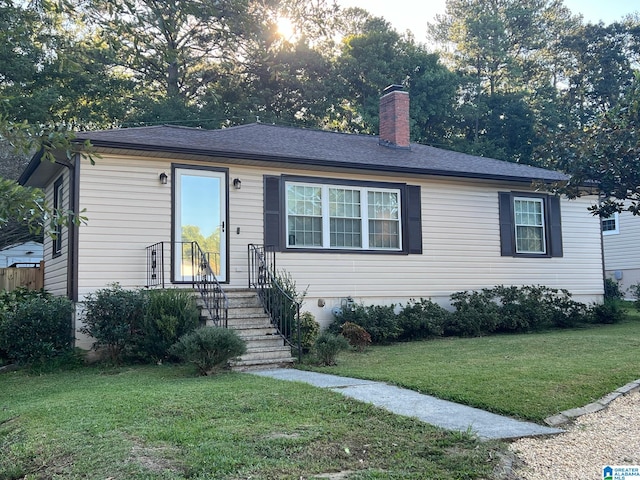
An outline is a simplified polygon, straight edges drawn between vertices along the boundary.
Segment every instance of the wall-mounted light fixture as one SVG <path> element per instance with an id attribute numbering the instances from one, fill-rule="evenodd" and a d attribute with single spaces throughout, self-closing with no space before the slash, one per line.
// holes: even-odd
<path id="1" fill-rule="evenodd" d="M 240 179 L 238 178 L 233 179 L 233 182 L 232 182 L 235 189 L 240 190 L 241 188 L 241 183 L 242 183 Z"/>
<path id="2" fill-rule="evenodd" d="M 159 176 L 159 180 L 162 185 L 166 185 L 168 182 L 168 177 L 166 173 L 164 172 L 162 172 Z"/>

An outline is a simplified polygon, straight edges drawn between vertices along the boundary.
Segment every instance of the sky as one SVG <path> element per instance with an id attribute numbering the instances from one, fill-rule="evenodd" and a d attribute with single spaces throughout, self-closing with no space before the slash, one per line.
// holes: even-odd
<path id="1" fill-rule="evenodd" d="M 402 32 L 408 29 L 413 32 L 417 41 L 426 43 L 426 24 L 433 21 L 436 14 L 441 14 L 445 12 L 446 0 L 337 0 L 337 3 L 343 7 L 357 6 L 363 8 L 376 16 L 382 16 L 392 24 L 397 31 Z M 640 2 L 636 0 L 564 0 L 564 4 L 573 12 L 582 14 L 586 22 L 596 23 L 602 21 L 607 24 L 620 19 L 626 15 L 640 10 Z"/>

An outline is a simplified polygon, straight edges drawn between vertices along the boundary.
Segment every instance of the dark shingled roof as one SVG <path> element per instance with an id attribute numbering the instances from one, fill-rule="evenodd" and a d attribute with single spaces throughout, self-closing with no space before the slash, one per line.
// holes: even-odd
<path id="1" fill-rule="evenodd" d="M 86 132 L 77 135 L 80 140 L 88 139 L 97 147 L 202 155 L 270 162 L 283 162 L 301 166 L 310 165 L 337 168 L 348 168 L 419 175 L 433 175 L 518 181 L 536 181 L 553 182 L 569 179 L 566 175 L 550 170 L 451 151 L 413 143 L 409 149 L 381 146 L 377 136 L 339 133 L 327 131 L 277 126 L 257 123 L 215 130 L 170 126 L 157 126 Z"/>

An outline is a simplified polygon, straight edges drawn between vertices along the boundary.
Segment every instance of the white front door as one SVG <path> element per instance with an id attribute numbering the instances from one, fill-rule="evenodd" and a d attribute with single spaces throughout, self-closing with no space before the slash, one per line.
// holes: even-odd
<path id="1" fill-rule="evenodd" d="M 209 259 L 209 263 L 218 280 L 222 282 L 226 281 L 226 237 L 226 220 L 227 174 L 221 171 L 184 168 L 175 168 L 174 173 L 174 216 L 174 239 L 175 243 L 174 258 L 174 281 L 191 281 L 193 277 L 193 262 L 190 243 L 196 241 Z"/>

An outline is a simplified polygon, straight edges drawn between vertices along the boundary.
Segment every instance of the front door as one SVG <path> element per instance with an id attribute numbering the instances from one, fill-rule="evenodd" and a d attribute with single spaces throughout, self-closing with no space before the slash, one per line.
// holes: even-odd
<path id="1" fill-rule="evenodd" d="M 191 253 L 191 242 L 197 242 L 204 253 L 208 256 L 210 265 L 218 280 L 222 282 L 226 281 L 226 237 L 226 224 L 227 174 L 223 171 L 194 169 L 188 168 L 175 168 L 174 173 L 175 190 L 174 201 L 174 230 L 175 247 L 174 254 L 174 281 L 191 281 L 193 277 L 193 261 Z"/>

